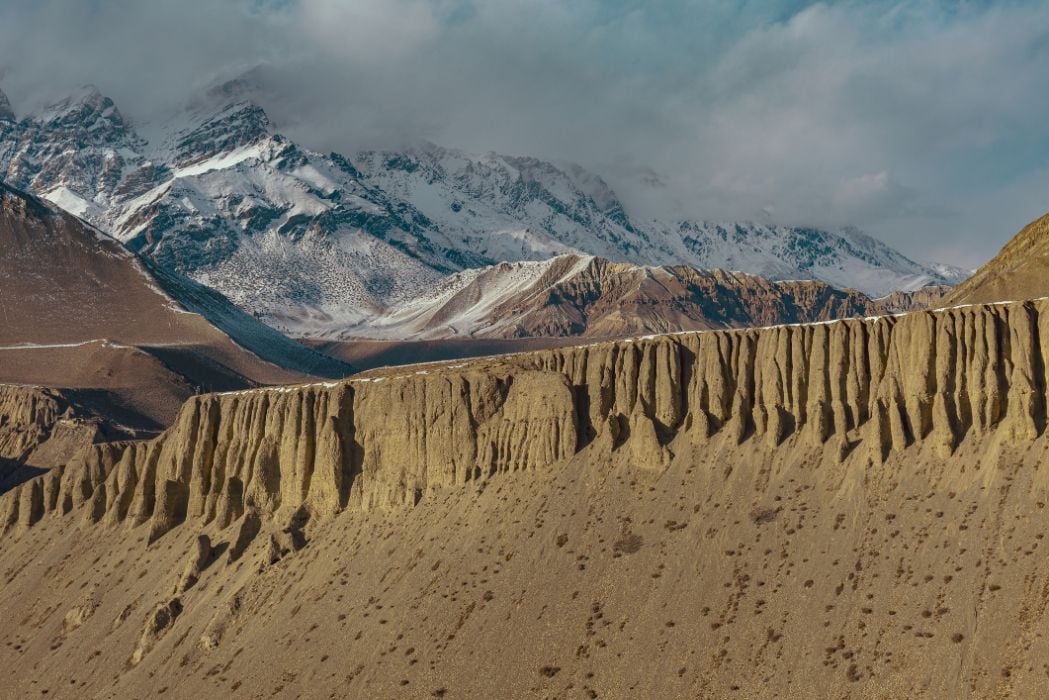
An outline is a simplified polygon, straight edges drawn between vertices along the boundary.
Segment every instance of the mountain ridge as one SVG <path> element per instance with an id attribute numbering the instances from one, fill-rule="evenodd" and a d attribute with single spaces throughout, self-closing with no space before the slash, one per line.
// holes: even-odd
<path id="1" fill-rule="evenodd" d="M 131 416 L 138 431 L 155 431 L 165 426 L 186 396 L 205 388 L 233 388 L 326 375 L 346 376 L 350 366 L 302 346 L 240 311 L 217 293 L 167 271 L 157 271 L 110 236 L 53 204 L 0 182 L 0 241 L 4 252 L 0 259 L 0 339 L 0 382 L 51 386 L 93 394 L 95 402 L 105 404 L 114 416 Z"/>
<path id="2" fill-rule="evenodd" d="M 478 156 L 430 145 L 405 151 L 323 155 L 298 146 L 279 133 L 262 108 L 237 85 L 216 89 L 184 113 L 137 131 L 98 90 L 88 90 L 39 114 L 0 122 L 0 176 L 44 196 L 120 239 L 131 249 L 165 267 L 218 290 L 242 308 L 267 320 L 297 316 L 312 321 L 358 313 L 362 318 L 421 294 L 453 272 L 499 263 L 547 258 L 559 254 L 593 254 L 637 264 L 674 264 L 741 269 L 775 279 L 822 278 L 838 286 L 858 286 L 875 295 L 960 279 L 963 272 L 919 265 L 879 243 L 849 231 L 835 233 L 795 227 L 687 222 L 640 225 L 632 220 L 605 180 L 576 166 L 561 167 L 533 158 L 496 155 Z"/>
<path id="3" fill-rule="evenodd" d="M 996 256 L 978 269 L 971 278 L 962 283 L 947 296 L 945 304 L 983 303 L 1049 296 L 1049 221 L 1049 213 L 1031 222 L 1009 240 Z"/>
<path id="4" fill-rule="evenodd" d="M 275 325 L 289 334 L 328 340 L 424 340 L 460 338 L 611 338 L 665 332 L 776 325 L 898 313 L 931 306 L 949 288 L 929 287 L 917 292 L 897 292 L 881 299 L 872 299 L 855 290 L 839 289 L 818 281 L 770 281 L 755 275 L 718 269 L 698 270 L 685 266 L 639 266 L 592 257 L 567 254 L 543 261 L 507 263 L 455 273 L 424 295 L 400 303 L 354 324 L 340 327 L 327 321 L 316 329 L 299 325 L 299 318 L 287 326 Z"/>

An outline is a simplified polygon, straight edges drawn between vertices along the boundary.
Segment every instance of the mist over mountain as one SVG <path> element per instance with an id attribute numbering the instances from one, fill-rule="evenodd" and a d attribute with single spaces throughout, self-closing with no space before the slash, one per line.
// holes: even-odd
<path id="1" fill-rule="evenodd" d="M 120 0 L 103 0 L 60 7 L 28 0 L 11 0 L 0 7 L 0 64 L 8 69 L 1 85 L 21 108 L 55 101 L 81 83 L 95 83 L 140 125 L 187 103 L 207 87 L 265 65 L 263 85 L 272 97 L 259 102 L 291 140 L 317 152 L 402 149 L 424 139 L 470 152 L 495 152 L 577 162 L 603 176 L 640 218 L 751 220 L 822 229 L 856 225 L 913 258 L 939 260 L 972 269 L 990 257 L 1019 226 L 1043 213 L 1041 198 L 1049 183 L 1045 162 L 1047 92 L 1049 11 L 1034 0 L 942 4 L 911 0 L 829 3 L 789 0 L 754 3 L 521 2 L 517 0 L 361 0 L 349 3 L 326 0 L 192 0 L 170 7 Z"/>

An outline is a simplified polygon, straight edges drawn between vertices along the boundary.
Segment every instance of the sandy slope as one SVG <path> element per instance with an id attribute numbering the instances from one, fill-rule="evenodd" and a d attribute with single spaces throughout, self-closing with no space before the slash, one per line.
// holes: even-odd
<path id="1" fill-rule="evenodd" d="M 223 696 L 235 698 L 569 697 L 574 698 L 1036 697 L 1046 682 L 1044 626 L 1046 572 L 1038 513 L 1047 485 L 1029 465 L 1045 458 L 1045 449 L 967 450 L 950 465 L 917 451 L 891 459 L 873 479 L 862 459 L 839 468 L 819 467 L 820 455 L 788 445 L 778 452 L 752 443 L 725 445 L 677 461 L 664 472 L 648 472 L 592 450 L 551 473 L 493 479 L 483 490 L 458 490 L 424 501 L 409 513 L 347 512 L 308 531 L 306 546 L 271 563 L 268 529 L 235 563 L 229 560 L 237 529 L 182 529 L 147 547 L 144 529 L 85 528 L 75 539 L 58 533 L 59 520 L 4 548 L 2 615 L 16 624 L 4 629 L 1 655 L 16 696 L 127 698 Z M 221 551 L 191 590 L 178 596 L 182 612 L 138 666 L 129 665 L 157 602 L 172 600 L 202 530 Z"/>

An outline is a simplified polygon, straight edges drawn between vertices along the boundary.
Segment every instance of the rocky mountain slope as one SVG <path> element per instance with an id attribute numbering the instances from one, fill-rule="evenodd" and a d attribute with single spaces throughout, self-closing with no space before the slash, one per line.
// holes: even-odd
<path id="1" fill-rule="evenodd" d="M 856 288 L 875 297 L 899 290 L 911 291 L 930 284 L 957 283 L 969 273 L 949 266 L 919 265 L 880 242 L 853 229 L 830 231 L 742 222 L 673 221 L 644 221 L 630 215 L 614 191 L 601 177 L 574 164 L 555 164 L 534 158 L 472 153 L 426 144 L 399 152 L 365 152 L 353 157 L 364 181 L 412 204 L 459 246 L 493 261 L 515 261 L 543 258 L 562 253 L 586 254 L 638 264 L 738 270 L 772 279 L 818 279 L 839 287 Z"/>
<path id="2" fill-rule="evenodd" d="M 996 257 L 977 270 L 973 276 L 951 292 L 944 302 L 952 304 L 981 303 L 1043 297 L 1049 296 L 1049 213 L 1026 226 L 1006 244 Z"/>
<path id="3" fill-rule="evenodd" d="M 1040 467 L 1046 451 L 1048 301 L 1037 301 L 824 324 L 682 334 L 432 367 L 384 371 L 344 382 L 238 392 L 192 398 L 170 431 L 150 442 L 101 446 L 0 498 L 0 616 L 0 661 L 8 669 L 7 688 L 20 696 L 118 698 L 151 695 L 442 697 L 1032 697 L 1044 686 L 1046 590 L 1049 579 L 1037 513 L 1049 495 Z"/>
<path id="4" fill-rule="evenodd" d="M 96 413 L 90 405 L 85 405 L 77 391 L 61 391 L 36 387 L 0 385 L 0 494 L 52 468 L 63 466 L 89 445 L 133 437 L 120 429 L 111 418 Z"/>
<path id="5" fill-rule="evenodd" d="M 272 381 L 301 381 L 308 376 L 345 376 L 350 370 L 346 365 L 296 344 L 238 310 L 218 294 L 168 272 L 151 272 L 148 266 L 114 240 L 54 206 L 0 183 L 0 324 L 0 382 L 37 384 L 95 390 L 112 398 L 115 418 L 125 413 L 139 414 L 141 427 L 166 425 L 184 399 L 195 391 L 245 387 Z"/>
<path id="6" fill-rule="evenodd" d="M 509 261 L 541 260 L 562 254 L 591 255 L 643 265 L 682 265 L 739 269 L 774 279 L 817 279 L 876 295 L 962 280 L 965 271 L 918 264 L 863 234 L 766 225 L 634 221 L 603 179 L 578 167 L 492 154 L 479 156 L 427 145 L 401 152 L 365 152 L 348 157 L 315 153 L 296 145 L 277 131 L 243 80 L 218 86 L 168 122 L 133 127 L 110 100 L 91 87 L 46 109 L 17 117 L 7 108 L 0 115 L 0 178 L 38 194 L 107 231 L 160 266 L 214 288 L 247 311 L 276 326 L 328 330 L 353 325 L 430 291 L 442 278 L 457 271 Z"/>
<path id="7" fill-rule="evenodd" d="M 283 329 L 290 333 L 328 339 L 350 339 L 555 338 L 572 337 L 617 338 L 640 334 L 808 322 L 876 315 L 928 308 L 948 287 L 926 287 L 920 292 L 898 292 L 876 301 L 852 289 L 841 290 L 819 281 L 772 282 L 757 276 L 721 270 L 699 270 L 688 267 L 644 267 L 597 258 L 565 255 L 544 261 L 508 263 L 464 271 L 446 278 L 429 293 L 388 308 L 385 312 L 344 328 L 292 326 Z"/>

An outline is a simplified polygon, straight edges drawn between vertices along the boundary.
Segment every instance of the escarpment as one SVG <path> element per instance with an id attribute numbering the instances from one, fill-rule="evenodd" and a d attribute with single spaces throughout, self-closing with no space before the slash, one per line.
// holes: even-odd
<path id="1" fill-rule="evenodd" d="M 97 446 L 45 477 L 26 483 L 0 500 L 0 525 L 7 531 L 25 529 L 51 513 L 66 514 L 82 506 L 84 520 L 133 527 L 145 524 L 154 540 L 185 521 L 226 526 L 249 512 L 284 519 L 413 504 L 437 489 L 486 479 L 495 473 L 550 469 L 582 449 L 623 453 L 638 468 L 660 469 L 686 446 L 755 440 L 774 447 L 789 440 L 833 462 L 853 458 L 872 465 L 919 442 L 948 457 L 966 439 L 988 436 L 1007 441 L 1033 440 L 1044 433 L 1046 418 L 1046 365 L 1049 301 L 1037 301 L 916 313 L 903 316 L 750 330 L 690 333 L 546 351 L 367 377 L 343 382 L 200 396 L 188 401 L 174 426 L 154 441 Z"/>

